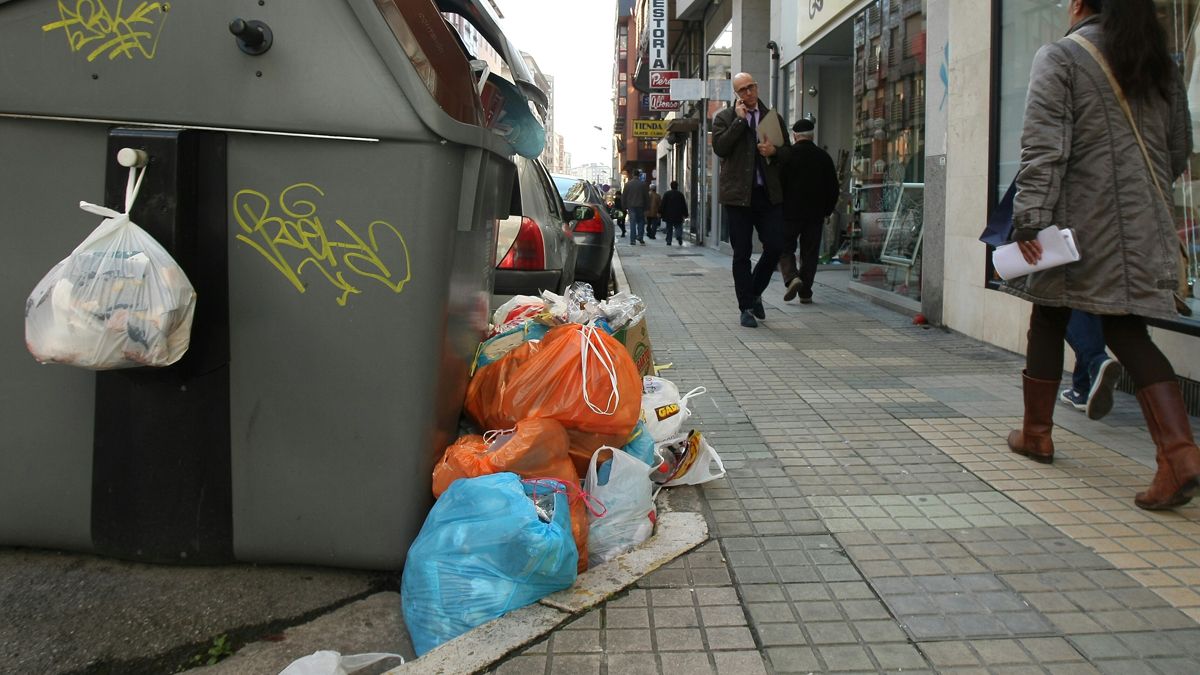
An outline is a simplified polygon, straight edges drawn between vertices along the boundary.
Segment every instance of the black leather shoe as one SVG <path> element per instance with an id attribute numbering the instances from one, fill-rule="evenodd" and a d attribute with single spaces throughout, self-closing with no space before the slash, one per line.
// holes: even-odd
<path id="1" fill-rule="evenodd" d="M 756 328 L 758 324 L 751 310 L 746 309 L 741 312 L 740 322 L 743 327 Z"/>
<path id="2" fill-rule="evenodd" d="M 752 308 L 753 316 L 760 320 L 765 320 L 765 310 L 761 300 L 761 296 L 757 298 Z"/>

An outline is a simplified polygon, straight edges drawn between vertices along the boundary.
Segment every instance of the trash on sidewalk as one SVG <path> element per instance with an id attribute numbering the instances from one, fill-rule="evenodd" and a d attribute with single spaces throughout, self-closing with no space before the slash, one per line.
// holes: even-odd
<path id="1" fill-rule="evenodd" d="M 388 659 L 400 659 L 400 664 L 404 662 L 403 657 L 398 654 L 386 653 L 370 653 L 343 655 L 336 651 L 321 650 L 292 662 L 278 675 L 349 675 Z"/>
<path id="2" fill-rule="evenodd" d="M 513 429 L 502 431 L 491 431 L 483 436 L 473 435 L 462 436 L 448 448 L 434 470 L 432 487 L 435 498 L 441 496 L 452 483 L 461 478 L 471 478 L 504 472 L 514 473 L 525 479 L 550 478 L 559 480 L 568 485 L 579 485 L 580 477 L 568 453 L 568 436 L 563 426 L 553 419 L 524 419 Z M 585 571 L 588 558 L 588 520 L 585 499 L 570 499 L 572 533 L 580 559 L 580 571 Z"/>
<path id="3" fill-rule="evenodd" d="M 583 490 L 604 504 L 606 510 L 603 516 L 591 516 L 589 538 L 589 564 L 593 566 L 606 562 L 629 550 L 649 538 L 653 532 L 657 512 L 650 475 L 653 469 L 644 462 L 619 449 L 602 446 L 592 455 Z M 597 465 L 599 458 L 606 453 L 610 457 L 604 460 L 604 477 L 600 476 Z"/>
<path id="4" fill-rule="evenodd" d="M 691 416 L 691 412 L 687 405 L 688 400 L 707 392 L 706 387 L 698 387 L 681 396 L 676 385 L 670 381 L 659 377 L 647 375 L 643 379 L 641 419 L 656 442 L 663 442 L 678 435 L 682 426 Z"/>
<path id="5" fill-rule="evenodd" d="M 185 273 L 159 242 L 128 217 L 147 169 L 130 168 L 124 213 L 81 201 L 80 208 L 106 219 L 38 282 L 25 305 L 25 332 L 27 349 L 40 363 L 58 363 L 96 370 L 118 369 L 145 366 L 167 367 L 180 359 L 188 349 L 197 294 Z"/>
<path id="6" fill-rule="evenodd" d="M 579 556 L 573 539 L 568 506 L 568 486 L 556 480 L 522 480 L 515 474 L 507 472 L 454 481 L 435 503 L 408 554 L 402 577 L 401 600 L 405 621 L 418 656 L 473 628 L 574 584 Z"/>
<path id="7" fill-rule="evenodd" d="M 685 436 L 658 445 L 661 452 L 670 452 L 675 458 L 675 469 L 663 486 L 670 487 L 685 485 L 700 485 L 724 477 L 726 471 L 720 457 L 699 431 L 694 430 Z"/>

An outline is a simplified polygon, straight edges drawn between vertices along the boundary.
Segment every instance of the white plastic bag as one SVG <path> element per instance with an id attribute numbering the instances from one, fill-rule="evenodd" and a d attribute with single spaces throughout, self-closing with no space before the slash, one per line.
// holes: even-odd
<path id="1" fill-rule="evenodd" d="M 155 239 L 129 219 L 128 213 L 135 200 L 145 170 L 131 169 L 126 192 L 125 214 L 81 201 L 81 209 L 107 218 L 69 255 L 49 271 L 33 290 L 25 306 L 25 328 L 27 348 L 40 363 L 59 363 L 100 370 L 145 366 L 167 366 L 179 360 L 188 348 L 196 295 L 184 271 Z"/>
<path id="2" fill-rule="evenodd" d="M 686 404 L 690 399 L 707 392 L 705 387 L 698 387 L 681 396 L 676 385 L 665 379 L 646 375 L 643 379 L 643 389 L 641 418 L 657 444 L 678 436 L 683 425 L 692 415 Z"/>
<path id="3" fill-rule="evenodd" d="M 546 303 L 542 298 L 535 296 L 517 295 L 508 300 L 495 310 L 492 319 L 493 328 L 490 335 L 492 336 L 500 334 L 520 325 L 527 320 L 546 313 Z"/>
<path id="4" fill-rule="evenodd" d="M 646 310 L 645 303 L 641 298 L 625 291 L 621 291 L 613 295 L 606 300 L 599 303 L 599 307 L 610 326 L 615 331 L 635 324 L 643 318 Z"/>
<path id="5" fill-rule="evenodd" d="M 588 535 L 589 567 L 604 563 L 631 549 L 645 540 L 652 534 L 656 518 L 656 511 L 650 474 L 654 468 L 619 449 L 603 446 L 592 455 L 583 491 L 604 505 L 604 516 L 591 515 Z M 602 485 L 598 476 L 597 462 L 601 454 L 606 452 L 612 453 L 611 466 L 606 480 Z"/>
<path id="6" fill-rule="evenodd" d="M 687 485 L 698 485 L 724 477 L 726 472 L 722 462 L 715 450 L 699 432 L 693 431 L 686 437 L 682 437 L 659 445 L 659 452 L 672 452 L 676 460 L 675 468 L 670 480 L 664 483 L 664 487 Z"/>
<path id="7" fill-rule="evenodd" d="M 399 658 L 403 664 L 403 659 L 399 654 L 383 653 L 369 653 L 350 655 L 343 655 L 335 651 L 321 650 L 297 660 L 285 668 L 279 675 L 350 675 L 355 672 L 389 658 Z"/>

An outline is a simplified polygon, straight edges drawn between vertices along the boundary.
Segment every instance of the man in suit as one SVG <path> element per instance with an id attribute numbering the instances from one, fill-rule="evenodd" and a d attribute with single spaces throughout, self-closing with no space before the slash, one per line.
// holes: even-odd
<path id="1" fill-rule="evenodd" d="M 780 255 L 782 232 L 782 211 L 783 191 L 780 174 L 782 165 L 787 162 L 790 145 L 786 136 L 780 148 L 760 137 L 757 127 L 770 110 L 758 97 L 758 85 L 749 73 L 736 74 L 732 82 L 737 98 L 733 106 L 715 114 L 712 125 L 712 146 L 720 161 L 719 202 L 724 206 L 733 252 L 732 271 L 742 327 L 757 327 L 757 320 L 766 319 L 760 295 L 768 285 Z M 763 245 L 763 252 L 752 271 L 750 263 L 755 231 Z"/>
<path id="2" fill-rule="evenodd" d="M 799 295 L 801 304 L 812 303 L 812 287 L 818 260 L 824 219 L 831 214 L 839 198 L 840 189 L 834 164 L 828 153 L 814 143 L 814 122 L 808 119 L 800 119 L 793 125 L 794 141 L 783 174 L 784 196 L 784 234 L 779 269 L 787 286 L 783 299 L 788 302 Z M 800 250 L 800 265 L 797 271 L 796 254 L 797 242 Z"/>

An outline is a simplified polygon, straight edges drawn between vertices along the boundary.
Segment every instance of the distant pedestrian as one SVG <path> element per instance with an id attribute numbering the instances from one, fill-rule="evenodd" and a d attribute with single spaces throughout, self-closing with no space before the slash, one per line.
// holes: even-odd
<path id="1" fill-rule="evenodd" d="M 662 198 L 658 191 L 655 183 L 651 183 L 649 187 L 649 204 L 646 211 L 647 223 L 647 236 L 651 239 L 656 239 L 656 235 L 661 221 L 661 208 Z"/>
<path id="2" fill-rule="evenodd" d="M 839 198 L 840 189 L 834 162 L 827 152 L 814 143 L 814 122 L 808 119 L 800 119 L 793 125 L 794 145 L 783 168 L 784 232 L 779 268 L 787 288 L 783 299 L 788 302 L 798 295 L 802 304 L 812 303 L 812 288 L 819 257 L 821 240 L 825 220 L 833 211 Z M 796 257 L 797 243 L 800 251 L 800 264 L 797 270 Z"/>
<path id="3" fill-rule="evenodd" d="M 621 231 L 621 237 L 626 237 L 626 213 L 623 205 L 621 191 L 617 190 L 613 192 L 610 204 L 610 216 L 615 220 Z"/>
<path id="4" fill-rule="evenodd" d="M 643 175 L 639 172 L 636 177 L 627 183 L 624 194 L 624 201 L 628 215 L 630 230 L 629 235 L 631 244 L 639 243 L 644 245 L 646 209 L 650 202 L 648 185 L 643 181 Z"/>
<path id="5" fill-rule="evenodd" d="M 1010 280 L 1003 289 L 1033 303 L 1023 377 L 1024 417 L 1022 428 L 1008 435 L 1010 450 L 1044 463 L 1053 461 L 1052 418 L 1062 370 L 1063 342 L 1072 308 L 1100 314 L 1106 343 L 1131 376 L 1156 452 L 1157 471 L 1148 489 L 1135 495 L 1134 504 L 1150 511 L 1186 505 L 1200 489 L 1200 457 L 1178 382 L 1171 364 L 1148 336 L 1146 317 L 1174 320 L 1178 269 L 1172 184 L 1188 167 L 1192 143 L 1186 91 L 1168 48 L 1154 0 L 1070 0 L 1067 7 L 1071 26 L 1066 37 L 1039 49 L 1032 65 L 1022 136 L 1021 164 L 1017 176 L 1012 238 L 1028 263 L 1042 259 L 1038 233 L 1050 225 L 1074 229 L 1081 260 Z"/>
<path id="6" fill-rule="evenodd" d="M 688 215 L 688 209 L 686 197 L 678 189 L 677 181 L 670 181 L 670 188 L 662 197 L 661 217 L 665 224 L 666 245 L 670 247 L 673 232 L 678 243 L 682 246 L 682 225 L 684 220 Z"/>
<path id="7" fill-rule="evenodd" d="M 742 72 L 734 76 L 732 82 L 737 98 L 733 107 L 723 109 L 714 116 L 712 127 L 712 146 L 720 161 L 719 202 L 724 206 L 733 253 L 732 270 L 741 326 L 757 328 L 757 320 L 766 319 L 761 295 L 768 285 L 779 258 L 782 234 L 782 191 L 780 171 L 791 144 L 785 135 L 781 148 L 759 137 L 757 127 L 770 111 L 758 97 L 758 85 L 750 74 Z M 750 262 L 756 231 L 764 249 L 752 271 Z M 779 154 L 777 161 L 767 161 Z"/>
<path id="8" fill-rule="evenodd" d="M 1102 321 L 1099 316 L 1079 310 L 1072 310 L 1066 330 L 1066 340 L 1076 354 L 1071 387 L 1060 392 L 1059 399 L 1084 412 L 1090 419 L 1099 420 L 1112 410 L 1114 389 L 1123 371 L 1121 365 L 1106 354 Z"/>

